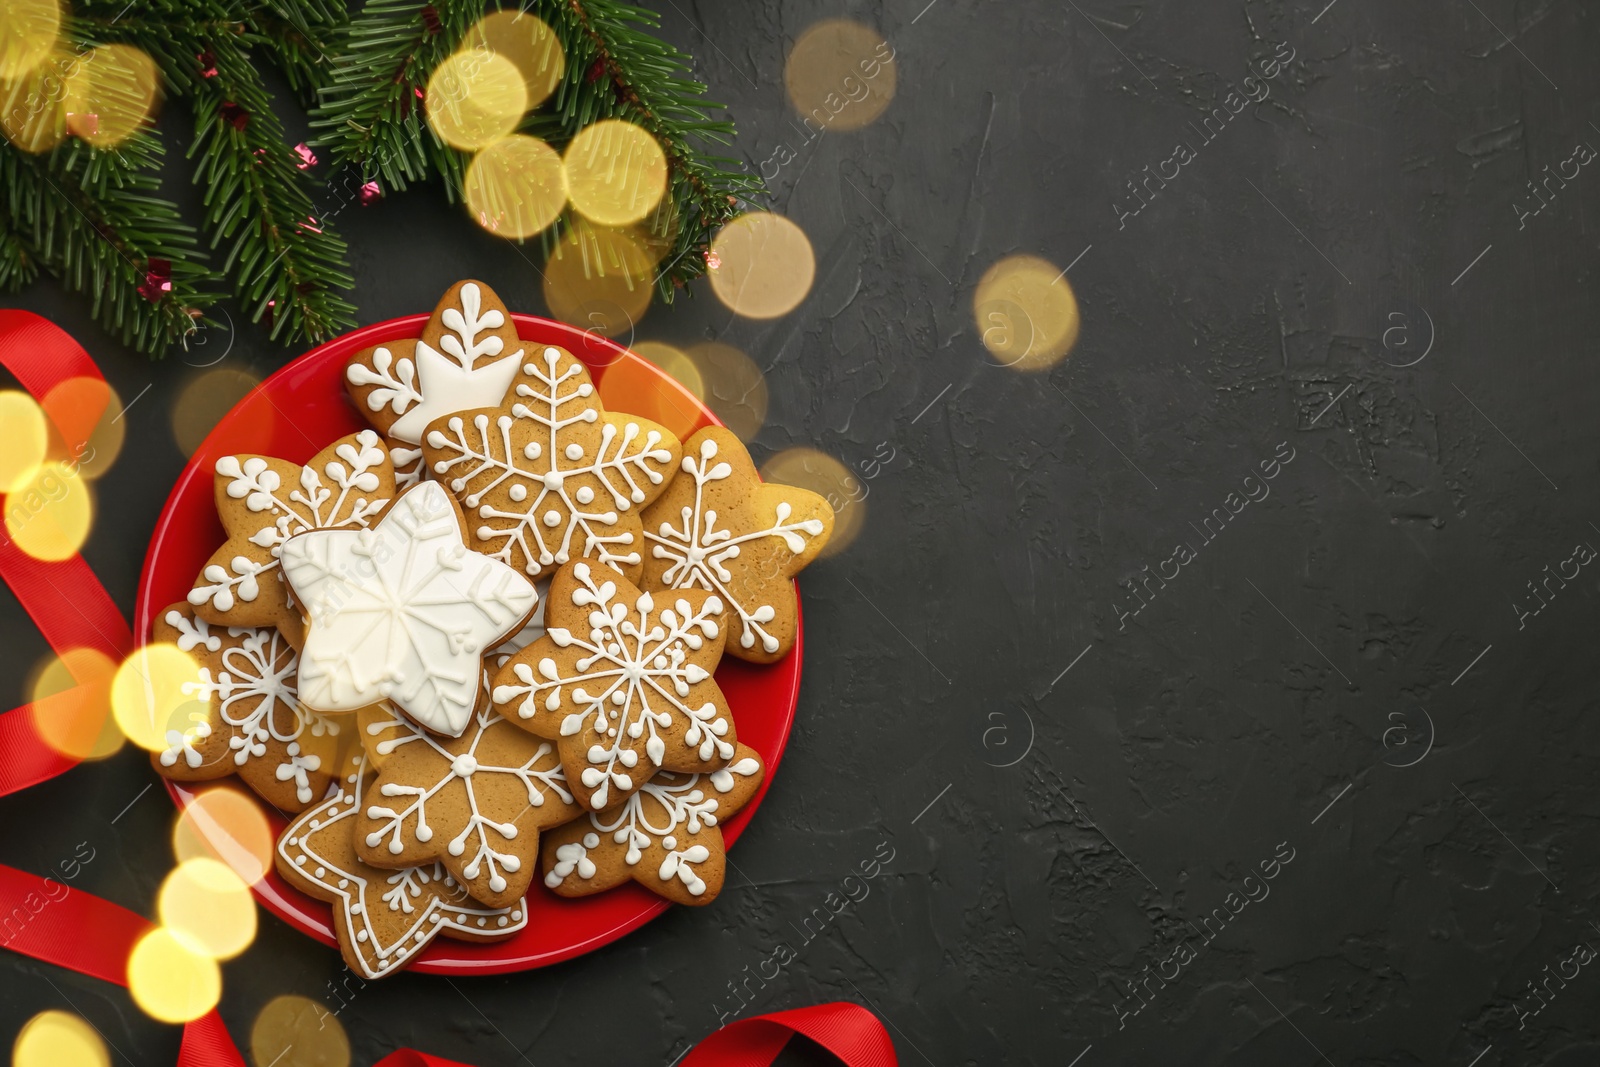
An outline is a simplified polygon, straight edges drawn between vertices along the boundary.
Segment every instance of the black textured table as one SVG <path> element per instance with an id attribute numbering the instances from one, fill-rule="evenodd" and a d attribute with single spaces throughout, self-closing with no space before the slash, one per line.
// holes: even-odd
<path id="1" fill-rule="evenodd" d="M 1575 546 L 1597 545 L 1595 221 L 1600 179 L 1575 146 L 1600 146 L 1595 13 L 1581 0 L 1132 3 L 674 4 L 665 22 L 741 125 L 737 152 L 755 167 L 779 154 L 773 206 L 805 228 L 817 252 L 817 283 L 797 312 L 769 323 L 734 319 L 708 293 L 645 316 L 638 338 L 734 343 L 765 371 L 772 403 L 754 452 L 812 445 L 853 467 L 894 450 L 869 483 L 860 539 L 803 575 L 807 658 L 798 721 L 782 768 L 714 906 L 677 910 L 584 959 L 520 976 L 456 981 L 413 975 L 336 993 L 340 957 L 265 915 L 254 947 L 226 967 L 222 1013 L 240 1042 L 266 999 L 296 991 L 336 1009 L 362 1065 L 403 1044 L 483 1064 L 667 1064 L 724 1020 L 830 999 L 856 1000 L 882 1013 L 904 1064 L 1581 1064 L 1600 1056 L 1599 975 L 1577 946 L 1600 943 L 1596 573 Z M 3 800 L 0 861 L 42 874 L 91 848 L 76 885 L 147 914 L 170 859 L 172 808 L 140 755 L 130 751 Z M 131 407 L 127 448 L 100 493 L 87 559 L 129 612 L 148 534 L 183 459 L 170 434 L 173 401 L 197 367 L 133 356 L 90 324 L 84 302 L 42 282 L 18 300 L 80 338 Z M 517 310 L 543 312 L 538 276 L 517 250 L 482 233 L 431 189 L 344 212 L 362 322 L 426 310 L 453 280 L 484 278 Z M 883 118 L 859 132 L 798 135 L 781 80 L 786 42 L 818 18 L 842 13 L 879 27 L 896 49 L 898 94 Z M 989 264 L 1022 251 L 1066 267 L 1083 312 L 1082 338 L 1068 360 L 1040 375 L 999 368 L 980 342 L 971 293 Z M 81 1011 L 130 1063 L 171 1063 L 178 1031 L 146 1020 L 120 988 L 0 952 L 0 1041 L 49 1006 Z M 12 704 L 47 647 L 8 593 L 0 590 L 0 664 Z M 225 360 L 260 376 L 291 356 L 241 325 Z M 1206 122 L 1252 74 L 1263 102 Z M 167 191 L 195 209 L 177 163 Z M 182 116 L 167 115 L 168 144 L 182 144 Z"/>

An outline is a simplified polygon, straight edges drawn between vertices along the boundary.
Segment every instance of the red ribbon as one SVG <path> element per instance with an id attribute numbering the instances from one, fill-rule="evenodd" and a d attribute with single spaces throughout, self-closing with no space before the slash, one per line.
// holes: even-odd
<path id="1" fill-rule="evenodd" d="M 145 918 L 112 902 L 0 864 L 0 915 L 19 909 L 32 917 L 0 941 L 1 946 L 40 960 L 125 986 L 127 958 L 138 940 L 154 926 Z M 21 551 L 0 526 L 0 573 L 57 654 L 78 646 L 96 649 L 119 663 L 135 646 L 129 626 L 80 555 L 62 562 L 43 562 Z M 877 1016 L 857 1004 L 830 1003 L 741 1020 L 719 1030 L 690 1052 L 682 1067 L 768 1067 L 794 1033 L 800 1033 L 828 1049 L 849 1067 L 896 1067 L 893 1045 Z M 0 310 L 0 361 L 35 399 L 42 400 L 60 383 L 75 378 L 103 379 L 92 359 L 69 335 L 40 316 L 17 310 Z M 0 796 L 62 774 L 77 764 L 48 747 L 34 728 L 34 712 L 46 714 L 55 706 L 71 706 L 76 689 L 0 714 Z M 218 1013 L 214 1010 L 186 1025 L 176 1067 L 247 1067 Z M 471 1067 L 411 1049 L 399 1049 L 374 1067 Z M 81 442 L 66 441 L 75 454 Z"/>

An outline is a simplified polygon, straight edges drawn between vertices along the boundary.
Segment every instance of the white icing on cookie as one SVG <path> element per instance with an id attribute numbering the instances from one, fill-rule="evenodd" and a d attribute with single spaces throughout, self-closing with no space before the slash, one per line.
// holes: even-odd
<path id="1" fill-rule="evenodd" d="M 656 430 L 641 435 L 640 426 L 628 421 L 620 431 L 609 422 L 603 425 L 596 454 L 588 457 L 577 442 L 558 448 L 558 432 L 568 426 L 602 421 L 595 391 L 576 360 L 557 375 L 561 352 L 548 348 L 522 366 L 538 385 L 517 384 L 510 415 L 477 414 L 470 422 L 456 417 L 446 423 L 449 432 L 432 431 L 427 445 L 451 453 L 451 458 L 434 462 L 432 474 L 451 478 L 450 486 L 471 514 L 488 521 L 475 530 L 478 541 L 501 544 L 493 556 L 508 562 L 518 547 L 525 554 L 529 573 L 585 555 L 620 568 L 642 562 L 631 532 L 613 532 L 621 513 L 648 499 L 640 484 L 661 485 L 666 476 L 649 465 L 670 463 L 672 451 L 658 447 L 664 437 Z M 531 421 L 541 430 L 521 449 L 513 446 L 511 430 L 516 420 Z M 515 510 L 502 510 L 484 502 L 485 494 L 507 482 Z M 563 387 L 574 378 L 586 380 L 563 393 Z M 596 499 L 596 484 L 610 501 Z M 574 549 L 573 539 L 581 534 L 582 543 Z M 552 496 L 564 506 L 552 508 Z M 577 489 L 566 484 L 578 478 Z"/>
<path id="2" fill-rule="evenodd" d="M 719 449 L 715 440 L 708 437 L 701 443 L 699 459 L 685 454 L 681 468 L 695 480 L 695 504 L 681 508 L 681 529 L 663 521 L 655 534 L 646 529 L 644 537 L 653 543 L 652 558 L 671 560 L 661 579 L 671 589 L 701 588 L 717 592 L 738 614 L 741 625 L 739 642 L 742 648 L 751 648 L 759 638 L 766 653 L 776 652 L 781 642 L 763 627 L 777 616 L 773 605 L 743 603 L 728 588 L 734 574 L 724 565 L 740 555 L 742 544 L 762 538 L 780 537 L 794 556 L 805 552 L 806 538 L 823 534 L 824 522 L 815 518 L 789 524 L 792 507 L 788 502 L 778 502 L 771 527 L 735 537 L 729 529 L 717 529 L 717 512 L 703 508 L 705 485 L 731 477 L 732 467 L 726 462 L 713 463 Z"/>
<path id="3" fill-rule="evenodd" d="M 592 791 L 587 801 L 593 810 L 607 807 L 610 786 L 629 792 L 639 759 L 632 742 L 648 735 L 644 748 L 650 764 L 641 771 L 648 778 L 661 764 L 667 748 L 657 728 L 671 725 L 675 716 L 687 722 L 684 741 L 704 761 L 731 759 L 735 747 L 725 739 L 731 726 L 711 700 L 692 708 L 683 701 L 693 686 L 711 677 L 707 670 L 690 660 L 689 653 L 716 636 L 722 606 L 716 597 L 708 597 L 697 612 L 683 599 L 658 611 L 651 593 L 641 593 L 632 605 L 617 599 L 618 588 L 603 568 L 598 582 L 588 563 L 573 566 L 572 605 L 591 606 L 587 638 L 559 627 L 545 633 L 558 647 L 577 647 L 590 654 L 574 661 L 575 673 L 564 674 L 553 657 L 513 665 L 513 674 L 523 685 L 497 685 L 492 695 L 497 706 L 517 701 L 519 716 L 531 719 L 540 703 L 547 712 L 559 711 L 564 701 L 563 687 L 569 687 L 572 710 L 563 718 L 559 732 L 566 738 L 588 729 L 605 741 L 590 745 L 581 784 Z"/>
<path id="4" fill-rule="evenodd" d="M 441 337 L 440 352 L 419 340 L 413 358 L 395 358 L 389 349 L 380 347 L 373 352 L 372 368 L 353 362 L 346 371 L 351 384 L 380 386 L 367 395 L 366 404 L 374 412 L 387 406 L 400 417 L 388 429 L 389 436 L 416 445 L 428 424 L 439 417 L 461 411 L 498 405 L 510 386 L 522 355 L 521 349 L 506 358 L 475 367 L 478 359 L 499 357 L 504 341 L 494 333 L 480 338 L 478 334 L 504 326 L 506 317 L 497 309 L 482 310 L 482 293 L 476 283 L 467 283 L 460 291 L 460 307 L 445 308 L 440 321 L 450 332 Z"/>
<path id="5" fill-rule="evenodd" d="M 441 485 L 423 481 L 402 495 L 376 527 L 362 531 L 313 530 L 286 541 L 281 554 L 285 575 L 311 620 L 301 658 L 298 695 L 306 704 L 321 711 L 349 711 L 389 698 L 430 729 L 456 737 L 468 725 L 481 688 L 481 655 L 519 628 L 536 604 L 534 585 L 505 565 L 465 547 L 454 509 Z"/>

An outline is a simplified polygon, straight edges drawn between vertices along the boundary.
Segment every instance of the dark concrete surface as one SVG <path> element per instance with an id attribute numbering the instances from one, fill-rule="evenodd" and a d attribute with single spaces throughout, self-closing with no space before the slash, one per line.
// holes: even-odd
<path id="1" fill-rule="evenodd" d="M 705 291 L 640 323 L 639 338 L 729 341 L 765 369 L 772 399 L 757 455 L 804 443 L 855 465 L 889 441 L 898 458 L 870 482 L 865 529 L 851 549 L 805 573 L 806 667 L 799 717 L 782 769 L 714 907 L 678 910 L 585 959 L 520 976 L 467 981 L 404 975 L 335 1001 L 339 957 L 266 916 L 253 949 L 225 967 L 224 1017 L 241 1043 L 262 1003 L 289 991 L 337 1005 L 361 1065 L 402 1044 L 481 1064 L 667 1064 L 724 1019 L 839 998 L 868 1004 L 887 1019 L 904 1065 L 1297 1064 L 1575 1067 L 1600 1060 L 1600 963 L 1576 963 L 1600 938 L 1596 570 L 1530 591 L 1600 535 L 1595 428 L 1599 172 L 1585 165 L 1536 216 L 1528 184 L 1600 137 L 1596 9 L 1582 0 L 1132 2 L 832 4 L 665 1 L 666 33 L 688 50 L 741 127 L 737 153 L 757 165 L 787 142 L 796 156 L 773 181 L 775 207 L 803 226 L 818 252 L 817 285 L 795 314 L 768 324 L 735 320 Z M 97 855 L 75 884 L 145 912 L 169 866 L 171 809 L 139 755 L 131 752 L 0 801 L 0 861 L 43 874 L 87 840 Z M 430 188 L 342 214 L 363 322 L 426 309 L 451 281 L 480 276 L 520 310 L 543 311 L 537 274 L 515 249 L 483 235 Z M 129 611 L 146 540 L 182 460 L 169 431 L 172 400 L 196 368 L 135 357 L 88 324 L 83 302 L 42 283 L 18 300 L 80 337 L 131 406 L 129 439 L 86 556 Z M 838 14 L 877 26 L 897 50 L 897 98 L 877 124 L 797 144 L 781 81 L 786 44 L 816 19 Z M 971 291 L 991 262 L 1020 251 L 1069 265 L 1084 328 L 1072 357 L 1044 375 L 999 369 L 980 344 Z M 126 1063 L 171 1063 L 178 1032 L 146 1020 L 119 988 L 0 953 L 0 1039 L 44 1007 L 72 1007 L 94 1020 Z M 1286 48 L 1295 56 L 1256 105 L 1204 143 L 1189 129 L 1259 62 Z M 8 594 L 0 590 L 0 673 L 12 702 L 46 647 Z M 796 929 L 884 841 L 894 853 L 869 890 L 808 944 Z M 1197 154 L 1137 215 L 1126 184 L 1170 157 L 1181 139 Z M 227 360 L 262 375 L 291 355 L 240 326 Z M 782 944 L 797 956 L 743 1008 L 730 990 Z M 1286 454 L 1264 500 L 1245 476 Z M 196 204 L 177 164 L 168 192 Z M 800 1049 L 787 1062 L 831 1062 Z"/>

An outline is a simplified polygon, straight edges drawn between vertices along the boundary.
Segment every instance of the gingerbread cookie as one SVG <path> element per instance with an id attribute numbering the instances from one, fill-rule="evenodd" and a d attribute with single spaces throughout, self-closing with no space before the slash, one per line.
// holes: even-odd
<path id="1" fill-rule="evenodd" d="M 373 772 L 364 753 L 359 748 L 347 762 L 336 793 L 289 824 L 278 839 L 275 864 L 282 877 L 301 891 L 334 905 L 334 928 L 346 964 L 367 979 L 381 978 L 410 964 L 438 934 L 470 941 L 491 941 L 513 936 L 527 925 L 526 900 L 519 900 L 506 908 L 489 908 L 473 900 L 439 863 L 391 870 L 372 867 L 359 859 L 354 844 L 354 827 L 361 802 L 369 795 Z"/>
<path id="2" fill-rule="evenodd" d="M 216 510 L 229 537 L 203 568 L 187 598 L 200 617 L 213 624 L 244 627 L 278 627 L 297 644 L 303 634 L 303 621 L 282 578 L 280 560 L 283 544 L 294 535 L 317 529 L 362 529 L 376 522 L 395 494 L 395 479 L 388 455 L 375 432 L 368 430 L 342 438 L 323 450 L 304 466 L 265 456 L 239 455 L 221 457 L 215 465 Z"/>
<path id="3" fill-rule="evenodd" d="M 645 542 L 650 545 L 640 586 L 646 590 L 699 589 L 714 591 L 730 613 L 727 654 L 755 663 L 772 663 L 789 653 L 798 629 L 798 606 L 792 578 L 821 552 L 833 530 L 834 510 L 822 496 L 797 487 L 762 483 L 745 447 L 733 433 L 721 427 L 705 427 L 685 442 L 681 473 L 643 514 Z"/>
<path id="4" fill-rule="evenodd" d="M 523 355 L 523 345 L 504 305 L 489 286 L 470 280 L 455 284 L 445 293 L 422 331 L 422 337 L 386 342 L 355 354 L 346 367 L 346 387 L 357 407 L 372 425 L 393 442 L 417 447 L 429 422 L 455 412 L 501 404 Z M 396 467 L 406 466 L 402 457 L 396 457 Z"/>
<path id="5" fill-rule="evenodd" d="M 570 560 L 589 559 L 636 578 L 643 562 L 640 511 L 661 493 L 681 454 L 679 440 L 662 426 L 640 417 L 605 412 L 585 366 L 565 349 L 535 346 L 522 361 L 511 390 L 501 406 L 453 414 L 430 424 L 423 441 L 427 470 L 447 484 L 471 518 L 472 545 L 532 577 L 542 577 Z"/>
<path id="6" fill-rule="evenodd" d="M 443 739 L 426 732 L 387 704 L 367 709 L 357 714 L 363 742 L 378 772 L 355 821 L 355 848 L 362 861 L 378 867 L 407 867 L 439 861 L 476 900 L 492 907 L 511 907 L 526 891 L 535 873 L 540 831 L 568 822 L 581 813 L 569 790 L 553 745 L 521 731 L 490 710 L 486 702 L 459 738 Z"/>
<path id="7" fill-rule="evenodd" d="M 464 546 L 461 513 L 439 484 L 425 481 L 404 492 L 375 527 L 361 530 L 312 530 L 289 539 L 280 547 L 285 578 L 311 618 L 301 657 L 300 698 L 313 708 L 325 711 L 354 710 L 387 698 L 429 729 L 452 736 L 459 735 L 471 719 L 480 695 L 482 654 L 522 628 L 535 609 L 535 586 L 506 565 Z"/>
<path id="8" fill-rule="evenodd" d="M 555 573 L 546 603 L 545 635 L 515 655 L 496 675 L 492 696 L 497 711 L 529 732 L 559 742 L 562 766 L 589 809 L 597 811 L 614 806 L 662 769 L 686 772 L 717 769 L 734 755 L 735 729 L 726 701 L 712 676 L 723 651 L 725 629 L 718 621 L 724 608 L 717 595 L 700 589 L 649 594 L 607 568 L 578 561 Z"/>
<path id="9" fill-rule="evenodd" d="M 264 799 L 285 812 L 299 812 L 323 797 L 332 778 L 340 722 L 307 710 L 296 698 L 298 655 L 275 628 L 214 627 L 195 615 L 187 604 L 178 603 L 165 610 L 152 628 L 154 641 L 172 643 L 195 659 L 197 670 L 195 681 L 183 686 L 195 698 L 187 727 L 166 731 L 167 749 L 152 754 L 152 766 L 164 777 L 184 782 L 209 781 L 234 773 Z"/>
<path id="10" fill-rule="evenodd" d="M 764 774 L 763 764 L 753 749 L 740 744 L 734 759 L 723 769 L 700 775 L 659 774 L 620 805 L 607 811 L 592 814 L 546 835 L 542 852 L 546 886 L 565 897 L 586 896 L 609 889 L 631 879 L 670 901 L 692 905 L 708 904 L 718 895 L 724 879 L 726 856 L 720 823 L 742 808 L 755 795 Z"/>

